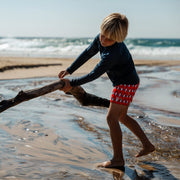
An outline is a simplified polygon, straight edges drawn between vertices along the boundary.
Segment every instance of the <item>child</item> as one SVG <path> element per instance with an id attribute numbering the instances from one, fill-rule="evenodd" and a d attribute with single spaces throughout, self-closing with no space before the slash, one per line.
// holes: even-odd
<path id="1" fill-rule="evenodd" d="M 94 40 L 88 48 L 83 51 L 80 55 L 72 64 L 67 70 L 61 71 L 59 74 L 59 78 L 65 82 L 65 86 L 62 91 L 68 92 L 73 86 L 81 85 L 87 83 L 96 79 L 106 72 L 109 78 L 112 82 L 114 87 L 111 97 L 110 104 L 108 111 L 107 118 L 107 122 L 109 126 L 113 149 L 113 158 L 109 161 L 104 162 L 98 165 L 100 167 L 110 168 L 117 167 L 123 167 L 125 162 L 124 161 L 122 147 L 122 134 L 119 122 L 123 123 L 127 127 L 139 138 L 142 143 L 143 147 L 141 151 L 135 156 L 138 157 L 149 154 L 155 150 L 155 148 L 148 139 L 143 131 L 137 122 L 129 116 L 127 114 L 128 108 L 139 85 L 139 78 L 135 69 L 134 63 L 130 54 L 126 46 L 123 42 L 127 35 L 128 29 L 128 21 L 126 17 L 118 13 L 112 13 L 103 20 L 101 27 L 101 33 L 96 36 Z M 71 74 L 99 51 L 101 56 L 101 61 L 97 64 L 93 71 L 86 75 L 72 80 L 63 79 L 65 75 Z"/>

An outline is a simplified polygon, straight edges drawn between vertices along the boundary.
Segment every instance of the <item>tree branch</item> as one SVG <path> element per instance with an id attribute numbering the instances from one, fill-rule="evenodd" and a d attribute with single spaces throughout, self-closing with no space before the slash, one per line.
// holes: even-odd
<path id="1" fill-rule="evenodd" d="M 40 88 L 30 90 L 26 91 L 20 91 L 17 95 L 17 96 L 13 98 L 8 100 L 4 100 L 0 102 L 0 113 L 16 105 L 34 98 L 50 93 L 59 89 L 60 90 L 63 88 L 64 84 L 64 82 L 60 80 L 51 84 L 44 86 Z M 73 95 L 79 102 L 81 105 L 86 106 L 92 105 L 95 106 L 109 107 L 109 100 L 96 96 L 92 94 L 87 93 L 81 86 L 77 86 L 77 87 L 72 88 L 69 93 Z"/>

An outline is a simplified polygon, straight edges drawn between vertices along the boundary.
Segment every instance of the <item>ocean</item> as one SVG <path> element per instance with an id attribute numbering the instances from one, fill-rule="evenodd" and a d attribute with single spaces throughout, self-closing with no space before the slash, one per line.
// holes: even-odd
<path id="1" fill-rule="evenodd" d="M 0 56 L 12 56 L 35 57 L 46 57 L 69 58 L 75 58 L 92 42 L 94 38 L 90 37 L 86 38 L 77 38 L 55 37 L 0 37 Z M 134 38 L 126 38 L 125 42 L 131 53 L 134 59 L 139 59 L 170 60 L 180 60 L 180 39 L 156 39 Z"/>

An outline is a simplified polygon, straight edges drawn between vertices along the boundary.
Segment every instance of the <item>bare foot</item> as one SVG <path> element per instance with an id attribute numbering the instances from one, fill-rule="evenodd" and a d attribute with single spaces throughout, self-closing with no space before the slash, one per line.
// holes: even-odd
<path id="1" fill-rule="evenodd" d="M 97 167 L 106 168 L 113 168 L 121 170 L 124 170 L 124 161 L 119 161 L 109 160 L 111 161 L 106 161 L 98 164 Z"/>
<path id="2" fill-rule="evenodd" d="M 152 144 L 150 147 L 145 147 L 134 157 L 140 157 L 145 155 L 149 155 L 148 154 L 153 152 L 154 150 L 155 152 L 155 148 Z"/>

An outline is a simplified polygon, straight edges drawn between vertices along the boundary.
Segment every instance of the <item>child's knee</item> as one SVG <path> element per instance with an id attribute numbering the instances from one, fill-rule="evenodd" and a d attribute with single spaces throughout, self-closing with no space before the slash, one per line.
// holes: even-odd
<path id="1" fill-rule="evenodd" d="M 106 118 L 107 122 L 109 126 L 113 125 L 113 124 L 118 122 L 118 118 L 116 117 L 112 114 L 108 114 Z"/>

